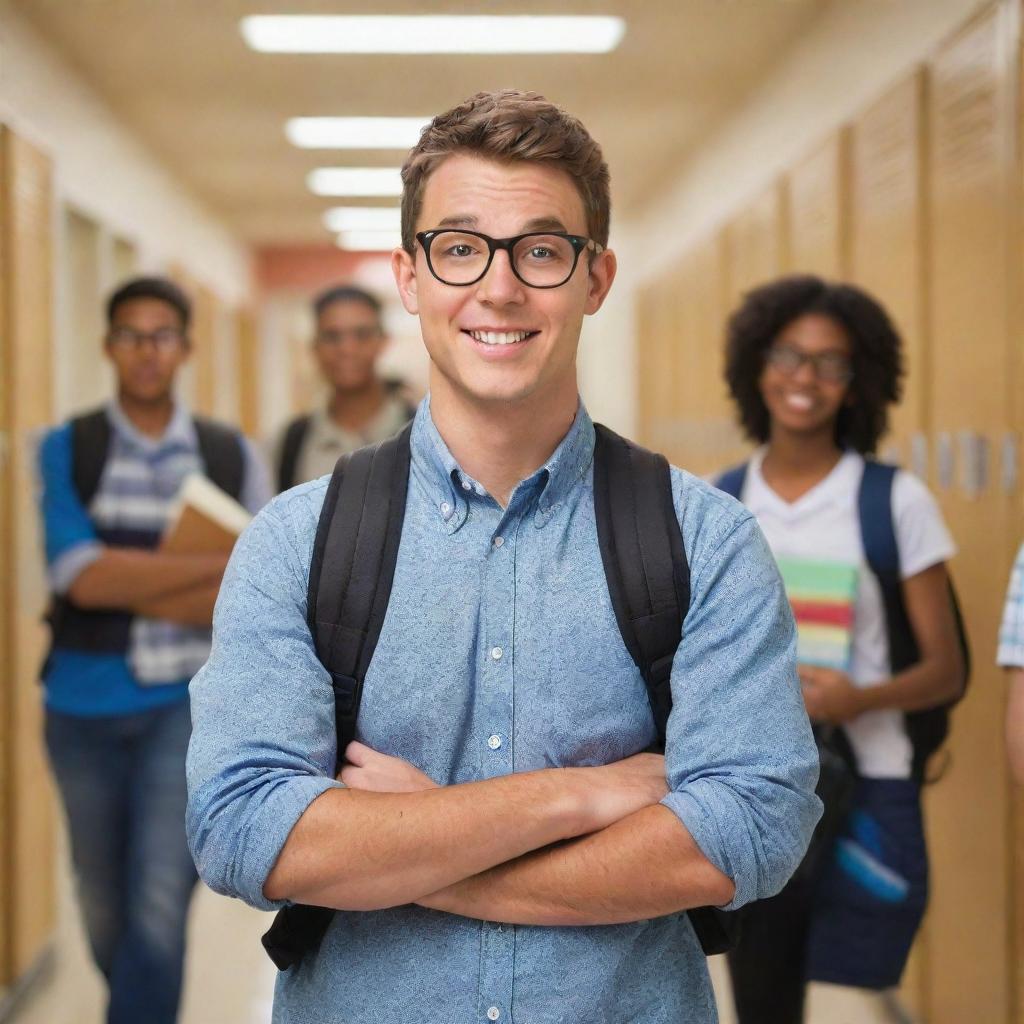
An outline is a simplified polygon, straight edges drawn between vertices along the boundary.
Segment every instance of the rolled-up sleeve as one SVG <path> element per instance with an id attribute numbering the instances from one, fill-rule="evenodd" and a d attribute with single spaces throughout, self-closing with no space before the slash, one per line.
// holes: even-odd
<path id="1" fill-rule="evenodd" d="M 264 898 L 263 886 L 291 830 L 314 799 L 337 784 L 333 778 L 336 745 L 332 693 L 329 676 L 317 657 L 305 619 L 308 562 L 316 516 L 308 487 L 302 494 L 275 501 L 254 519 L 234 549 L 216 605 L 211 656 L 190 685 L 193 728 L 187 763 L 189 798 L 187 816 L 188 841 L 201 877 L 212 889 L 264 910 L 283 905 Z"/>
<path id="2" fill-rule="evenodd" d="M 705 499 L 716 507 L 707 510 L 697 543 L 691 544 L 691 603 L 672 671 L 673 709 L 667 733 L 666 768 L 671 791 L 662 802 L 680 818 L 706 857 L 735 883 L 735 897 L 726 910 L 778 893 L 799 864 L 822 809 L 814 791 L 818 773 L 818 756 L 798 683 L 793 618 L 774 560 L 754 519 L 729 499 Z"/>

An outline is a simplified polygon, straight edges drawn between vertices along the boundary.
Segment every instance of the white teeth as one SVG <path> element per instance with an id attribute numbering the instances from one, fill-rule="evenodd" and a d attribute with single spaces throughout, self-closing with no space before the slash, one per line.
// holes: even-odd
<path id="1" fill-rule="evenodd" d="M 471 336 L 476 340 L 487 345 L 507 345 L 523 341 L 529 336 L 530 332 L 526 331 L 500 332 L 488 331 L 470 331 Z"/>
<path id="2" fill-rule="evenodd" d="M 810 409 L 813 403 L 809 397 L 802 394 L 790 394 L 786 396 L 787 404 L 792 407 L 804 411 Z"/>

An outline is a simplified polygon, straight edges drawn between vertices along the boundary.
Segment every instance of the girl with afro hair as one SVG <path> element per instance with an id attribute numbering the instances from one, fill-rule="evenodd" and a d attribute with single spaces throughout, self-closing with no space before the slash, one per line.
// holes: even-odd
<path id="1" fill-rule="evenodd" d="M 800 870 L 780 895 L 745 908 L 740 943 L 729 959 L 739 1024 L 799 1024 L 803 1019 L 806 982 L 817 981 L 880 991 L 897 986 L 924 911 L 927 894 L 927 862 L 920 804 L 921 776 L 906 716 L 953 702 L 963 691 L 964 669 L 944 565 L 956 550 L 934 500 L 922 481 L 899 469 L 892 478 L 891 516 L 898 549 L 900 592 L 919 657 L 911 666 L 893 672 L 881 585 L 866 561 L 858 501 L 866 466 L 887 429 L 889 408 L 900 399 L 902 371 L 901 341 L 884 309 L 861 289 L 808 276 L 795 276 L 771 282 L 748 293 L 728 323 L 725 376 L 744 431 L 759 447 L 749 462 L 719 480 L 754 513 L 779 563 L 798 622 L 799 679 L 808 713 L 818 732 L 841 750 L 853 776 L 852 808 L 837 827 L 838 837 L 811 868 Z"/>

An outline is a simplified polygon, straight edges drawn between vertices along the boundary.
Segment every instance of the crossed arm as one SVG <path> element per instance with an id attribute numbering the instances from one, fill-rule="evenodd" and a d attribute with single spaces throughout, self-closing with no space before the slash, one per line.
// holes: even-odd
<path id="1" fill-rule="evenodd" d="M 667 791 L 662 757 L 643 754 L 609 766 L 577 769 L 553 769 L 440 788 L 412 765 L 354 742 L 347 750 L 348 763 L 340 777 L 347 788 L 330 790 L 313 802 L 294 828 L 264 886 L 264 895 L 350 910 L 367 910 L 412 903 L 464 916 L 516 924 L 555 925 L 609 924 L 644 919 L 709 904 L 722 905 L 732 900 L 734 884 L 705 858 L 674 814 L 657 803 Z M 342 847 L 350 851 L 342 865 L 334 852 Z"/>

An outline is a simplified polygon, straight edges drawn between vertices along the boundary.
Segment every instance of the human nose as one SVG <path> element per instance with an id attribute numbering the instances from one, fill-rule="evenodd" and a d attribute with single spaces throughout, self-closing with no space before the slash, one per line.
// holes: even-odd
<path id="1" fill-rule="evenodd" d="M 482 302 L 493 305 L 511 304 L 524 301 L 524 285 L 516 276 L 512 268 L 511 255 L 507 250 L 499 249 L 495 251 L 489 267 L 477 285 L 477 297 Z"/>

